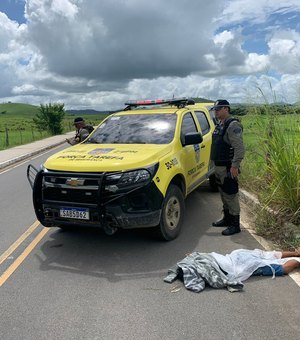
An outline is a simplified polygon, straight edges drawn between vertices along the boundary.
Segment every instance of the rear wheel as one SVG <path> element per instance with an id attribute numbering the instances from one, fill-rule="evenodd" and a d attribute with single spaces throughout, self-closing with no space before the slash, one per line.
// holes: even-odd
<path id="1" fill-rule="evenodd" d="M 182 191 L 175 185 L 171 184 L 168 189 L 166 196 L 163 203 L 162 209 L 162 213 L 160 223 L 158 227 L 160 236 L 162 239 L 167 241 L 175 239 L 179 235 L 182 225 L 184 218 L 185 207 L 184 202 L 184 197 Z"/>

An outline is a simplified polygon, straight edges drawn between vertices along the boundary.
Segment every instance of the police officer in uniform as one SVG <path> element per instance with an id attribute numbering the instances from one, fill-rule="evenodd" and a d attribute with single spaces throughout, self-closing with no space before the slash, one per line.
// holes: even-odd
<path id="1" fill-rule="evenodd" d="M 75 137 L 68 139 L 65 140 L 71 145 L 74 145 L 79 143 L 86 139 L 89 135 L 94 129 L 91 125 L 86 125 L 84 120 L 82 117 L 78 117 L 74 119 L 74 125 L 76 129 L 76 132 Z"/>
<path id="2" fill-rule="evenodd" d="M 215 165 L 215 173 L 216 179 L 223 204 L 223 209 L 224 215 L 222 219 L 211 224 L 216 227 L 228 227 L 221 233 L 226 236 L 241 232 L 240 231 L 240 207 L 238 193 L 239 189 L 238 184 L 238 177 L 240 164 L 244 156 L 245 151 L 243 141 L 243 128 L 239 120 L 230 115 L 230 105 L 228 101 L 220 99 L 216 101 L 212 109 L 215 111 L 215 115 L 219 122 L 216 127 L 213 135 L 211 155 L 211 160 L 213 160 Z"/>

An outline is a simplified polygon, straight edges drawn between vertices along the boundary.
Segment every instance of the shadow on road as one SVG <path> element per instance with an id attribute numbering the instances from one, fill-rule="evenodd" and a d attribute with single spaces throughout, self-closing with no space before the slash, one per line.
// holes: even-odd
<path id="1" fill-rule="evenodd" d="M 225 254 L 239 248 L 255 249 L 261 247 L 247 231 L 228 237 L 221 236 L 222 229 L 211 227 L 211 222 L 221 214 L 221 204 L 218 193 L 212 193 L 207 185 L 201 187 L 192 193 L 186 200 L 186 211 L 185 220 L 181 234 L 178 238 L 170 242 L 159 241 L 153 236 L 153 232 L 149 229 L 121 230 L 112 236 L 106 235 L 102 230 L 88 229 L 80 229 L 66 232 L 56 229 L 50 231 L 48 239 L 42 244 L 41 249 L 42 254 L 37 255 L 40 262 L 40 269 L 44 271 L 51 270 L 60 271 L 104 278 L 111 282 L 115 282 L 126 279 L 128 280 L 149 277 L 161 277 L 167 274 L 167 270 L 188 253 L 195 251 L 204 252 L 209 252 L 213 251 Z"/>
<path id="2" fill-rule="evenodd" d="M 40 269 L 44 271 L 53 270 L 105 278 L 112 282 L 127 279 L 162 276 L 176 261 L 184 257 L 186 253 L 190 252 L 197 248 L 198 243 L 209 227 L 215 208 L 218 194 L 210 192 L 209 187 L 205 186 L 192 193 L 186 200 L 186 212 L 185 221 L 181 234 L 177 239 L 170 242 L 158 241 L 150 229 L 121 230 L 112 236 L 108 236 L 101 230 L 90 229 L 86 230 L 80 229 L 66 232 L 58 229 L 51 230 L 48 238 L 41 247 L 42 254 L 37 255 L 40 262 Z"/>

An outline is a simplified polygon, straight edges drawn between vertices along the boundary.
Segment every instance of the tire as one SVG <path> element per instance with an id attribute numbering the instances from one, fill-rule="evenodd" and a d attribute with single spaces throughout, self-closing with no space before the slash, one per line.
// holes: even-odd
<path id="1" fill-rule="evenodd" d="M 218 189 L 218 185 L 217 185 L 215 176 L 214 174 L 210 176 L 209 179 L 209 183 L 210 187 L 213 192 L 217 192 L 219 191 Z"/>
<path id="2" fill-rule="evenodd" d="M 162 240 L 169 241 L 175 239 L 180 233 L 184 218 L 185 208 L 184 197 L 182 191 L 175 185 L 171 184 L 168 189 L 166 196 L 163 202 L 162 209 L 161 219 L 158 228 L 159 235 Z"/>

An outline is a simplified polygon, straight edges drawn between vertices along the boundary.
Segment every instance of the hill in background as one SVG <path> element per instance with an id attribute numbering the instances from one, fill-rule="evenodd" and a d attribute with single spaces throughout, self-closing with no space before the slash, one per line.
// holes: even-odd
<path id="1" fill-rule="evenodd" d="M 15 103 L 9 102 L 0 104 L 0 119 L 2 115 L 9 116 L 23 116 L 27 118 L 31 118 L 36 115 L 39 109 L 39 106 L 21 103 Z M 107 110 L 103 111 L 91 109 L 82 109 L 78 110 L 74 109 L 69 110 L 65 110 L 67 115 L 75 116 L 92 115 L 106 115 L 121 110 L 125 107 L 120 107 L 120 109 L 112 111 Z M 205 103 L 211 102 L 213 101 L 203 98 L 193 98 L 197 104 L 200 102 Z"/>
<path id="2" fill-rule="evenodd" d="M 28 104 L 18 103 L 13 103 L 7 102 L 9 103 L 4 103 L 0 104 L 0 118 L 2 116 L 1 115 L 12 116 L 23 116 L 27 118 L 31 118 L 36 115 L 39 109 L 39 106 L 32 105 Z M 82 110 L 66 110 L 66 114 L 69 115 L 79 115 L 77 116 L 84 115 L 100 115 L 105 114 L 105 115 L 109 113 L 109 111 L 99 111 L 91 109 L 86 109 Z"/>
<path id="3" fill-rule="evenodd" d="M 0 119 L 5 117 L 7 118 L 12 117 L 16 117 L 33 118 L 39 110 L 39 106 L 21 103 L 15 103 L 9 102 L 0 104 Z M 66 110 L 66 116 L 82 116 L 86 115 L 89 116 L 100 115 L 100 116 L 109 114 L 117 111 L 121 111 L 124 107 L 120 107 L 120 109 L 112 111 L 107 110 L 103 111 L 91 109 L 82 109 L 78 110 L 74 109 L 70 110 Z M 231 105 L 234 110 L 238 107 L 243 107 L 244 109 L 249 106 L 263 107 L 267 105 L 263 104 L 254 104 L 236 103 Z M 196 97 L 192 99 L 197 103 L 201 102 L 204 103 L 212 103 L 212 100 L 204 98 Z M 269 105 L 276 105 L 277 107 L 289 105 L 284 103 L 278 103 Z M 295 107 L 300 107 L 300 101 L 290 106 Z"/>
<path id="4" fill-rule="evenodd" d="M 36 106 L 28 104 L 17 103 L 13 103 L 7 102 L 9 103 L 4 103 L 0 104 L 0 119 L 2 115 L 15 116 L 20 116 L 31 117 L 35 116 L 38 111 L 38 106 Z"/>
<path id="5" fill-rule="evenodd" d="M 197 103 L 212 103 L 215 101 L 207 99 L 203 98 L 198 98 L 200 97 L 196 98 L 198 97 L 194 98 L 191 98 Z"/>
<path id="6" fill-rule="evenodd" d="M 110 111 L 99 111 L 91 109 L 85 109 L 83 110 L 66 110 L 66 113 L 70 115 L 74 115 L 79 116 L 87 114 L 88 115 L 97 115 L 102 114 L 106 115 L 110 113 Z"/>

